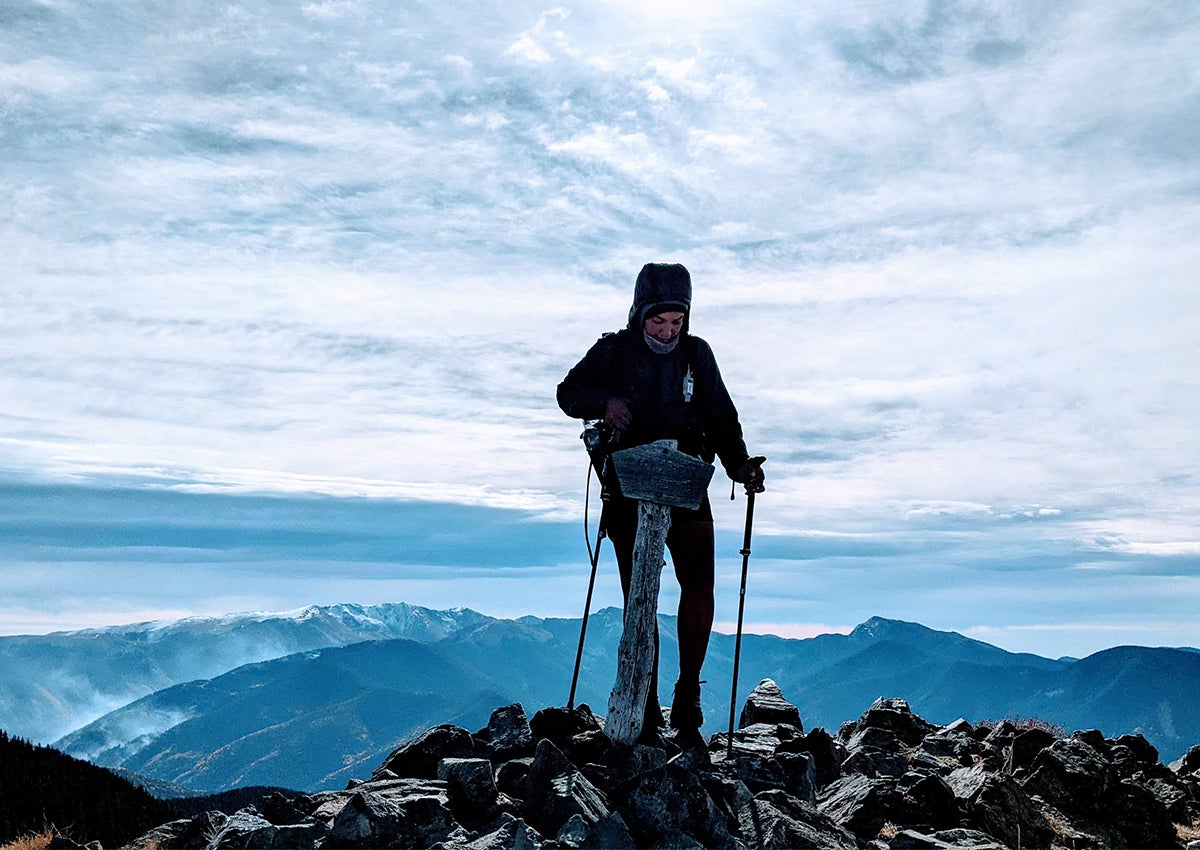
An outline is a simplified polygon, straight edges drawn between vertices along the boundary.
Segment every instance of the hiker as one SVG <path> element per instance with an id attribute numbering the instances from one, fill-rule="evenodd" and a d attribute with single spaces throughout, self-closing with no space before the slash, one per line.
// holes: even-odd
<path id="1" fill-rule="evenodd" d="M 564 413 L 575 418 L 604 421 L 612 434 L 609 450 L 619 450 L 664 439 L 676 439 L 679 450 L 709 462 L 718 457 L 730 478 L 744 485 L 747 493 L 763 491 L 762 457 L 749 457 L 736 410 L 722 380 L 712 350 L 704 340 L 690 334 L 691 278 L 684 265 L 649 263 L 638 274 L 626 329 L 602 336 L 557 387 L 557 400 Z M 681 592 L 678 612 L 679 676 L 674 688 L 669 724 L 680 732 L 697 733 L 703 721 L 700 700 L 701 670 L 706 653 L 714 615 L 714 541 L 712 508 L 706 495 L 698 510 L 673 507 L 667 544 Z M 622 497 L 614 475 L 602 482 L 606 493 L 600 524 L 613 546 L 626 605 L 631 581 L 638 512 L 636 501 Z M 663 722 L 658 700 L 658 638 L 656 625 L 654 670 L 642 734 L 656 735 Z"/>

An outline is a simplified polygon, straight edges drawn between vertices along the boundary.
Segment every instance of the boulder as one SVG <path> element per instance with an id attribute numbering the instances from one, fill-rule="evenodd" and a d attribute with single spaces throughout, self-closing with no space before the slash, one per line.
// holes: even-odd
<path id="1" fill-rule="evenodd" d="M 851 736 L 847 745 L 848 756 L 841 762 L 840 771 L 842 775 L 858 774 L 869 777 L 900 777 L 909 771 L 910 765 L 903 742 L 892 731 L 874 727 L 867 727 L 856 732 Z"/>
<path id="2" fill-rule="evenodd" d="M 1013 737 L 1009 746 L 1009 754 L 1006 765 L 1010 772 L 1024 771 L 1031 768 L 1041 751 L 1052 745 L 1057 738 L 1053 733 L 1041 728 L 1030 728 L 1021 731 Z"/>
<path id="3" fill-rule="evenodd" d="M 212 837 L 219 833 L 230 818 L 224 812 L 210 811 L 191 819 L 183 819 L 170 822 L 153 829 L 126 845 L 124 850 L 202 850 L 207 847 Z"/>
<path id="4" fill-rule="evenodd" d="M 655 747 L 637 745 L 632 747 L 624 746 L 615 746 L 605 753 L 599 765 L 587 765 L 585 770 L 594 783 L 611 799 L 624 798 L 645 773 L 663 769 L 669 761 L 665 751 Z"/>
<path id="5" fill-rule="evenodd" d="M 1056 740 L 1037 755 L 1028 777 L 1022 783 L 1029 794 L 1039 796 L 1065 812 L 1088 814 L 1097 812 L 1107 790 L 1113 782 L 1113 770 L 1106 758 L 1082 737 Z"/>
<path id="6" fill-rule="evenodd" d="M 1145 767 L 1149 767 L 1159 764 L 1160 755 L 1158 749 L 1151 744 L 1141 733 L 1122 735 L 1108 743 L 1112 746 L 1119 746 L 1127 748 L 1131 753 L 1136 764 Z"/>
<path id="7" fill-rule="evenodd" d="M 910 773 L 901 778 L 896 787 L 898 797 L 889 801 L 888 816 L 894 822 L 914 826 L 918 824 L 927 825 L 935 829 L 948 829 L 960 825 L 964 814 L 953 791 L 945 779 L 936 774 Z"/>
<path id="8" fill-rule="evenodd" d="M 526 794 L 521 809 L 528 822 L 544 836 L 554 836 L 573 815 L 580 815 L 588 824 L 594 824 L 610 811 L 604 796 L 566 757 L 547 737 L 539 741 L 525 784 Z"/>
<path id="9" fill-rule="evenodd" d="M 1195 775 L 1200 777 L 1200 745 L 1196 745 L 1189 748 L 1184 756 L 1172 762 L 1168 767 L 1174 772 L 1181 775 Z"/>
<path id="10" fill-rule="evenodd" d="M 404 817 L 398 805 L 383 797 L 369 792 L 356 791 L 343 807 L 334 820 L 327 845 L 336 848 L 364 848 L 389 846 L 398 841 L 403 830 Z"/>
<path id="11" fill-rule="evenodd" d="M 1177 834 L 1168 809 L 1151 790 L 1136 782 L 1126 779 L 1117 783 L 1106 796 L 1101 821 L 1120 836 L 1120 846 L 1133 850 L 1171 847 L 1177 843 Z"/>
<path id="12" fill-rule="evenodd" d="M 971 825 L 1009 845 L 1036 848 L 1048 847 L 1053 837 L 1053 832 L 1025 789 L 1008 774 L 989 772 L 981 765 L 970 768 L 960 768 L 949 775 L 946 780 Z"/>
<path id="13" fill-rule="evenodd" d="M 518 799 L 524 799 L 527 794 L 525 783 L 533 759 L 530 757 L 510 760 L 502 764 L 496 771 L 496 782 L 499 792 Z"/>
<path id="14" fill-rule="evenodd" d="M 492 763 L 489 759 L 452 759 L 443 759 L 438 768 L 438 779 L 446 783 L 450 810 L 458 822 L 468 826 L 480 825 L 489 822 L 498 815 L 502 807 L 500 794 L 494 778 Z M 507 805 L 512 808 L 511 801 L 504 800 Z"/>
<path id="15" fill-rule="evenodd" d="M 535 741 L 530 725 L 523 707 L 519 702 L 492 711 L 487 727 L 488 739 L 492 749 L 492 760 L 497 761 L 504 761 L 533 754 Z"/>
<path id="16" fill-rule="evenodd" d="M 280 841 L 280 830 L 289 828 L 274 826 L 252 807 L 237 812 L 229 817 L 221 828 L 209 841 L 207 847 L 213 850 L 226 850 L 226 848 L 242 848 L 315 847 L 324 830 L 304 829 L 302 840 L 291 843 Z M 287 837 L 300 840 L 302 835 L 294 834 Z"/>
<path id="17" fill-rule="evenodd" d="M 538 711 L 530 721 L 531 733 L 535 742 L 545 739 L 551 740 L 560 751 L 568 750 L 573 737 L 583 732 L 603 730 L 602 724 L 587 704 L 582 704 L 569 711 L 566 707 L 549 707 Z"/>
<path id="18" fill-rule="evenodd" d="M 619 813 L 613 812 L 603 817 L 593 825 L 581 846 L 590 850 L 635 850 L 636 845 L 628 827 Z"/>
<path id="19" fill-rule="evenodd" d="M 749 695 L 740 715 L 738 726 L 742 728 L 758 723 L 775 724 L 784 723 L 796 727 L 798 732 L 803 732 L 803 727 L 799 711 L 796 706 L 787 701 L 778 685 L 769 678 L 761 681 Z"/>
<path id="20" fill-rule="evenodd" d="M 734 775 L 743 782 L 754 793 L 773 789 L 786 790 L 787 780 L 782 768 L 776 759 L 763 757 L 758 755 L 738 755 L 733 763 Z"/>
<path id="21" fill-rule="evenodd" d="M 805 734 L 779 744 L 776 749 L 776 753 L 808 754 L 813 760 L 814 778 L 818 788 L 828 785 L 841 775 L 840 766 L 847 754 L 843 745 L 832 738 L 825 729 L 818 727 Z"/>
<path id="22" fill-rule="evenodd" d="M 860 775 L 842 777 L 823 790 L 819 796 L 818 809 L 837 823 L 865 841 L 875 838 L 886 822 L 886 811 L 894 791 L 894 783 L 890 780 L 872 778 Z"/>
<path id="23" fill-rule="evenodd" d="M 868 728 L 884 729 L 893 733 L 908 746 L 917 746 L 925 736 L 938 729 L 914 714 L 906 701 L 898 698 L 887 699 L 879 697 L 859 719 L 853 728 L 856 732 Z"/>
<path id="24" fill-rule="evenodd" d="M 458 726 L 445 724 L 431 728 L 416 738 L 401 745 L 392 752 L 372 776 L 373 781 L 384 778 L 388 771 L 396 777 L 431 779 L 436 777 L 439 763 L 446 758 L 461 758 L 474 756 L 475 743 L 470 731 Z"/>
<path id="25" fill-rule="evenodd" d="M 667 837 L 680 834 L 689 835 L 706 847 L 730 847 L 733 842 L 726 819 L 701 782 L 697 775 L 679 765 L 668 763 L 664 767 L 644 773 L 631 790 L 627 798 L 618 808 L 639 846 L 650 846 Z"/>
<path id="26" fill-rule="evenodd" d="M 461 838 L 438 846 L 438 850 L 540 850 L 543 843 L 540 835 L 523 821 L 508 814 L 503 814 L 495 828 L 475 838 Z"/>
<path id="27" fill-rule="evenodd" d="M 888 844 L 889 850 L 1010 850 L 1007 846 L 996 841 L 987 834 L 972 830 L 962 828 L 936 832 L 929 835 L 906 829 L 899 832 Z"/>
<path id="28" fill-rule="evenodd" d="M 601 730 L 588 730 L 572 736 L 565 751 L 571 761 L 577 765 L 601 761 L 606 753 L 613 747 L 613 741 Z"/>
<path id="29" fill-rule="evenodd" d="M 740 810 L 738 820 L 739 830 L 749 846 L 763 850 L 792 850 L 796 848 L 809 848 L 813 850 L 857 850 L 858 846 L 855 836 L 843 828 L 830 817 L 811 805 L 781 791 L 767 791 L 757 795 Z"/>
<path id="30" fill-rule="evenodd" d="M 796 727 L 786 724 L 757 723 L 735 730 L 733 736 L 733 749 L 735 757 L 739 755 L 751 754 L 770 758 L 783 745 L 801 737 L 801 733 Z M 729 735 L 727 731 L 712 735 L 708 749 L 714 763 L 719 763 L 727 759 Z"/>
<path id="31" fill-rule="evenodd" d="M 816 795 L 817 787 L 815 761 L 810 753 L 778 753 L 774 760 L 782 772 L 784 781 L 784 789 L 791 795 L 814 806 L 816 805 Z"/>

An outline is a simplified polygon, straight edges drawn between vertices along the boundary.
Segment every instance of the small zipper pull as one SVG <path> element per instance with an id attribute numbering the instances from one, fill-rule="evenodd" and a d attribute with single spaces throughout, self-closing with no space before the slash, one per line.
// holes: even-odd
<path id="1" fill-rule="evenodd" d="M 689 403 L 692 398 L 694 387 L 694 382 L 691 368 L 689 364 L 684 380 L 683 387 L 683 397 L 685 403 Z"/>

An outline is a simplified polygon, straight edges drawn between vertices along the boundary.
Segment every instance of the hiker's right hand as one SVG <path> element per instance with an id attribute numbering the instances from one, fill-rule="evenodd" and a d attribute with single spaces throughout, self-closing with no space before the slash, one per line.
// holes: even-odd
<path id="1" fill-rule="evenodd" d="M 607 403 L 605 418 L 605 422 L 618 431 L 623 430 L 632 422 L 632 415 L 627 402 L 621 397 L 610 397 Z"/>

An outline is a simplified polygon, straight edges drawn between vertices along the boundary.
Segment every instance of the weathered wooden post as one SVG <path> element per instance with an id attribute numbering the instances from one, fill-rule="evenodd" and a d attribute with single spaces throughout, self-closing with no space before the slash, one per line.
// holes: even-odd
<path id="1" fill-rule="evenodd" d="M 695 509 L 700 506 L 714 471 L 712 465 L 677 450 L 677 441 L 664 440 L 616 452 L 611 456 L 622 495 L 639 501 L 638 524 L 634 547 L 631 583 L 623 617 L 623 630 L 618 650 L 617 677 L 610 696 L 605 731 L 614 742 L 633 745 L 641 732 L 655 658 L 654 639 L 663 555 L 673 507 Z"/>

